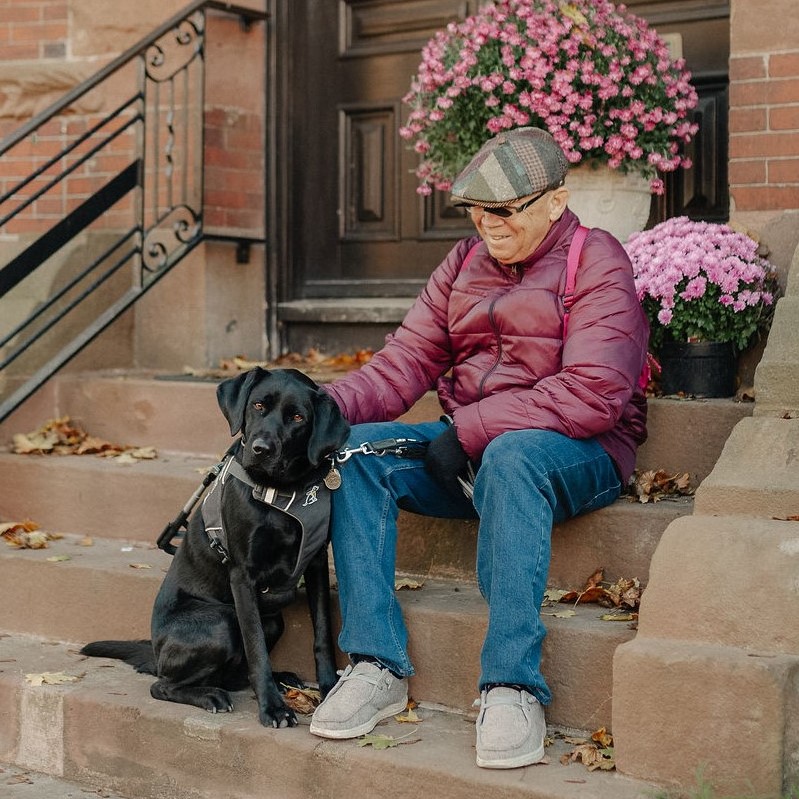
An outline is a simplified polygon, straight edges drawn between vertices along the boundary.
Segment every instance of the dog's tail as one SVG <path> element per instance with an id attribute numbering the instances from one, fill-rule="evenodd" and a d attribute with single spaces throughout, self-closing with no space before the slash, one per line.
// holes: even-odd
<path id="1" fill-rule="evenodd" d="M 121 660 L 132 666 L 139 672 L 155 675 L 157 670 L 151 640 L 102 640 L 89 643 L 80 650 L 81 654 L 94 657 L 103 657 Z"/>

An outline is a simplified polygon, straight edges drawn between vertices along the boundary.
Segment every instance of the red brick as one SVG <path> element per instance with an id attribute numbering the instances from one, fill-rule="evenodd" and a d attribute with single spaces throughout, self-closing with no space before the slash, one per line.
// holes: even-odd
<path id="1" fill-rule="evenodd" d="M 730 139 L 730 158 L 748 158 L 799 155 L 799 137 L 793 134 L 767 133 L 759 134 L 731 134 Z"/>
<path id="2" fill-rule="evenodd" d="M 763 81 L 735 82 L 730 85 L 730 107 L 745 106 L 756 106 L 782 104 L 799 102 L 799 81 L 788 79 L 772 79 Z"/>
<path id="3" fill-rule="evenodd" d="M 762 56 L 752 56 L 738 57 L 732 56 L 729 62 L 730 80 L 735 81 L 760 78 L 764 78 L 767 76 L 765 58 Z"/>
<path id="4" fill-rule="evenodd" d="M 782 78 L 795 77 L 799 76 L 799 50 L 792 53 L 780 53 L 770 55 L 768 71 L 771 78 Z"/>
<path id="5" fill-rule="evenodd" d="M 795 209 L 799 208 L 799 186 L 791 187 L 766 187 L 731 187 L 731 194 L 736 212 Z"/>
<path id="6" fill-rule="evenodd" d="M 755 160 L 732 160 L 729 165 L 729 181 L 730 185 L 764 184 L 767 182 L 766 163 L 762 158 Z"/>
<path id="7" fill-rule="evenodd" d="M 730 108 L 729 117 L 729 129 L 731 133 L 739 132 L 766 131 L 767 111 L 765 108 L 754 108 L 750 107 L 744 108 L 734 108 Z"/>
<path id="8" fill-rule="evenodd" d="M 772 130 L 795 130 L 799 129 L 799 105 L 792 105 L 790 106 L 784 106 L 774 107 L 769 109 L 769 128 Z"/>
<path id="9" fill-rule="evenodd" d="M 785 159 L 770 159 L 767 161 L 768 175 L 768 182 L 771 184 L 795 184 L 799 185 L 799 158 L 787 158 Z"/>

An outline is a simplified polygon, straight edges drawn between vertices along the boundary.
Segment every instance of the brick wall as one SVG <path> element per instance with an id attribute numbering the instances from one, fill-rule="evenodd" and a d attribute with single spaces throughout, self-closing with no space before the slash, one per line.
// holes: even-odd
<path id="1" fill-rule="evenodd" d="M 749 0 L 731 0 L 730 117 L 730 184 L 733 207 L 735 213 L 758 212 L 766 216 L 799 209 L 799 21 L 794 0 L 768 0 L 754 4 Z"/>
<path id="2" fill-rule="evenodd" d="M 782 52 L 750 54 L 733 54 L 730 60 L 730 180 L 732 196 L 736 211 L 773 211 L 799 208 L 799 41 L 795 50 Z"/>
<path id="3" fill-rule="evenodd" d="M 184 5 L 183 0 L 142 0 L 109 13 L 111 4 L 104 0 L 0 0 L 0 139 L 5 138 L 104 65 L 113 56 L 131 46 Z M 263 108 L 265 92 L 263 84 L 263 27 L 258 25 L 244 35 L 236 17 L 212 14 L 207 17 L 206 162 L 204 210 L 206 227 L 242 229 L 262 236 L 264 156 Z M 17 181 L 37 169 L 137 90 L 136 66 L 120 74 L 113 81 L 79 100 L 63 115 L 53 119 L 40 133 L 3 154 L 0 175 L 0 197 L 17 186 Z M 112 147 L 82 163 L 68 179 L 47 191 L 0 229 L 0 242 L 39 235 L 92 194 L 136 157 L 136 134 L 133 128 L 115 140 Z M 59 172 L 107 134 L 98 132 L 72 155 L 47 168 L 45 172 L 0 205 L 0 220 L 17 207 L 18 202 L 33 197 Z M 94 228 L 130 228 L 134 204 L 129 196 L 94 224 Z M 147 142 L 149 158 L 161 158 L 156 167 L 162 175 L 179 167 L 166 163 L 166 135 L 161 135 L 157 145 Z M 182 168 L 192 175 L 199 157 L 192 145 L 182 156 Z M 244 59 L 257 68 L 242 71 L 238 59 Z"/>
<path id="4" fill-rule="evenodd" d="M 68 30 L 67 22 L 68 12 L 68 3 L 64 0 L 0 0 L 0 61 L 28 59 L 41 59 L 62 58 L 66 55 Z"/>

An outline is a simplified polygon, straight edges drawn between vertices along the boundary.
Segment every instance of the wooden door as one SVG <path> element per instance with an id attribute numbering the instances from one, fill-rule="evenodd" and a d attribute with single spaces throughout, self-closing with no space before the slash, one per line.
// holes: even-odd
<path id="1" fill-rule="evenodd" d="M 416 295 L 431 272 L 457 239 L 473 231 L 463 212 L 450 206 L 441 191 L 423 200 L 416 192 L 416 154 L 397 133 L 408 113 L 401 100 L 419 66 L 422 47 L 438 28 L 475 12 L 481 0 L 273 0 L 278 16 L 275 70 L 284 99 L 278 104 L 275 119 L 281 157 L 275 175 L 282 185 L 276 222 L 285 245 L 278 257 L 275 297 L 282 327 L 320 325 L 333 316 L 339 326 L 382 298 L 410 298 Z M 668 197 L 658 205 L 654 218 L 677 215 L 687 209 L 693 216 L 713 218 L 726 214 L 726 60 L 729 47 L 728 0 L 631 0 L 630 10 L 648 19 L 661 31 L 678 36 L 690 66 L 708 88 L 701 111 L 707 124 L 693 154 L 697 167 L 690 176 L 670 181 Z M 383 320 L 389 330 L 402 316 L 401 310 Z M 382 341 L 382 327 L 375 343 Z"/>

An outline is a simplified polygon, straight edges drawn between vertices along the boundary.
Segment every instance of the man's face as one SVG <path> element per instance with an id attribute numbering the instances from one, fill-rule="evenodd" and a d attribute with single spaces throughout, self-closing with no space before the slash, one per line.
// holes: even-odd
<path id="1" fill-rule="evenodd" d="M 568 190 L 563 187 L 547 191 L 538 197 L 524 197 L 504 207 L 512 212 L 507 216 L 501 216 L 491 212 L 493 210 L 471 205 L 469 212 L 477 231 L 486 243 L 491 256 L 501 263 L 509 265 L 523 261 L 534 252 L 546 235 L 553 222 L 561 216 L 568 200 Z"/>

